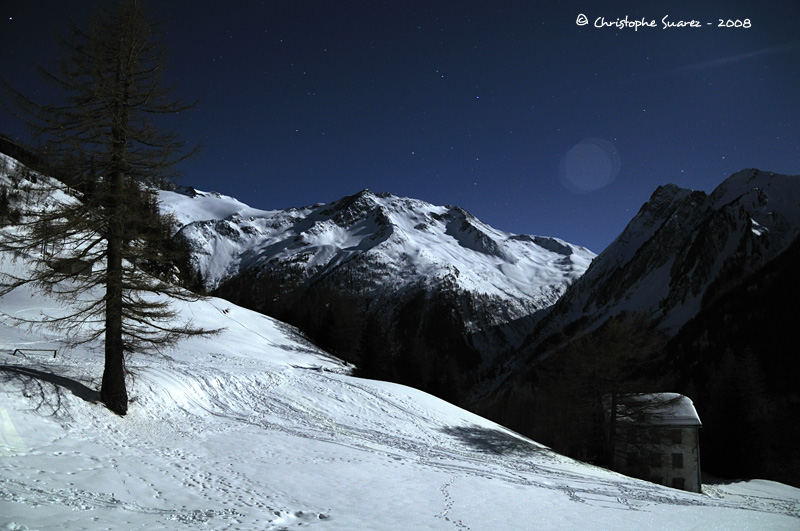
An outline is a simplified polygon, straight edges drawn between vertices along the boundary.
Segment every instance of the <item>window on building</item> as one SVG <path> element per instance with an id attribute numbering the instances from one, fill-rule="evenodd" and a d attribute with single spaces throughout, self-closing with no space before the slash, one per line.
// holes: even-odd
<path id="1" fill-rule="evenodd" d="M 672 456 L 672 468 L 675 469 L 679 469 L 683 468 L 683 454 L 681 453 L 673 453 Z"/>
<path id="2" fill-rule="evenodd" d="M 683 430 L 677 429 L 672 429 L 670 435 L 672 444 L 679 445 L 677 444 L 682 444 L 682 438 Z"/>
<path id="3" fill-rule="evenodd" d="M 678 489 L 684 489 L 685 487 L 685 479 L 681 477 L 676 477 L 672 478 L 672 487 Z"/>

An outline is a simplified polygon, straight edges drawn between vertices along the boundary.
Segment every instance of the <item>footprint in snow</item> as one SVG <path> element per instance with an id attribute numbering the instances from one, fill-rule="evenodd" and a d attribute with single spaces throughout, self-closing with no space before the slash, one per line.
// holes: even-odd
<path id="1" fill-rule="evenodd" d="M 270 522 L 281 526 L 302 525 L 318 520 L 325 520 L 329 519 L 329 516 L 323 513 L 318 513 L 299 511 L 275 511 L 274 514 L 278 517 Z"/>

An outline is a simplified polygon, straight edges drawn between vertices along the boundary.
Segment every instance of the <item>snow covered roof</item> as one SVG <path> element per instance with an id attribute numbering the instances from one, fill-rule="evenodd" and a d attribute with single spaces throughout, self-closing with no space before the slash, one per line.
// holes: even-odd
<path id="1" fill-rule="evenodd" d="M 653 393 L 651 394 L 641 394 L 626 396 L 618 398 L 617 419 L 624 422 L 630 422 L 639 424 L 677 426 L 701 426 L 702 423 L 691 399 L 677 393 Z"/>

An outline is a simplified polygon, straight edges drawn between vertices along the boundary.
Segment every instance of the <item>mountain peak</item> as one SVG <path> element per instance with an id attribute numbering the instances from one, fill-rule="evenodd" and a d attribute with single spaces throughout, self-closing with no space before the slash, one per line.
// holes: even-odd
<path id="1" fill-rule="evenodd" d="M 366 188 L 354 194 L 346 196 L 338 200 L 333 202 L 333 204 L 357 202 L 360 201 L 371 201 L 375 202 L 381 199 L 385 199 L 394 197 L 393 195 L 387 192 L 380 193 L 376 193 L 367 188 Z"/>
<path id="2" fill-rule="evenodd" d="M 588 326 L 623 312 L 646 312 L 663 331 L 674 332 L 721 294 L 781 254 L 800 234 L 800 177 L 748 169 L 734 174 L 721 183 L 712 194 L 681 188 L 673 184 L 659 187 L 617 238 L 592 264 L 553 309 L 552 326 L 542 336 L 580 319 Z"/>
<path id="3" fill-rule="evenodd" d="M 367 201 L 373 201 L 378 198 L 378 194 L 373 193 L 372 191 L 366 188 L 354 194 L 346 196 L 335 202 L 336 203 L 348 202 Z"/>
<path id="4" fill-rule="evenodd" d="M 376 194 L 367 189 L 363 189 L 358 193 L 344 197 L 331 203 L 322 205 L 318 212 L 320 216 L 332 219 L 334 223 L 344 228 L 349 227 L 369 217 L 373 218 L 381 226 L 386 226 L 390 224 L 387 206 L 384 200 L 395 197 L 388 193 Z"/>
<path id="5" fill-rule="evenodd" d="M 177 235 L 191 250 L 193 266 L 210 291 L 223 289 L 240 295 L 244 289 L 254 290 L 253 278 L 278 279 L 282 290 L 288 285 L 341 292 L 358 301 L 362 308 L 372 307 L 390 313 L 405 294 L 423 289 L 430 293 L 446 292 L 465 298 L 462 310 L 471 313 L 466 317 L 468 330 L 477 329 L 477 321 L 499 325 L 530 327 L 530 316 L 553 303 L 586 269 L 594 256 L 591 251 L 555 239 L 519 236 L 492 228 L 459 207 L 435 206 L 420 200 L 374 193 L 366 189 L 324 205 L 270 212 L 247 218 L 237 216 L 187 224 Z"/>
<path id="6" fill-rule="evenodd" d="M 196 256 L 197 264 L 212 289 L 244 267 L 287 260 L 295 262 L 301 254 L 305 263 L 320 266 L 327 271 L 331 264 L 341 264 L 356 255 L 380 252 L 383 259 L 394 263 L 387 273 L 389 282 L 407 282 L 412 277 L 446 275 L 450 266 L 474 273 L 461 275 L 460 281 L 467 282 L 470 277 L 474 286 L 484 285 L 483 289 L 505 294 L 508 290 L 507 282 L 528 296 L 538 292 L 543 283 L 570 281 L 580 275 L 594 255 L 586 249 L 537 237 L 524 238 L 489 227 L 460 207 L 435 206 L 419 200 L 364 190 L 318 207 L 267 212 L 252 218 L 227 218 L 225 227 L 209 224 L 190 224 L 182 230 L 184 237 L 194 240 L 194 247 L 207 249 Z M 552 270 L 552 264 L 563 255 L 577 253 L 586 260 L 577 260 L 573 268 Z M 229 252 L 225 269 L 207 270 L 207 265 L 221 260 L 220 251 Z M 509 279 L 504 272 L 510 267 L 520 270 Z M 237 237 L 237 246 L 227 240 L 234 232 Z"/>

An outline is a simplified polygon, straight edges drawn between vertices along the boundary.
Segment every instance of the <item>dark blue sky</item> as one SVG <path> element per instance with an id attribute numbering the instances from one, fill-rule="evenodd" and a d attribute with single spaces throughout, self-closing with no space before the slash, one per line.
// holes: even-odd
<path id="1" fill-rule="evenodd" d="M 165 35 L 178 96 L 201 103 L 176 123 L 186 140 L 204 142 L 203 156 L 185 164 L 183 184 L 230 194 L 255 207 L 273 209 L 330 201 L 365 188 L 462 207 L 496 228 L 512 232 L 555 236 L 600 252 L 615 238 L 658 185 L 669 183 L 709 192 L 734 171 L 752 167 L 792 174 L 800 174 L 800 8 L 795 1 L 718 2 L 718 7 L 691 2 L 571 2 L 316 1 L 174 0 L 150 3 L 155 18 L 166 18 Z M 83 24 L 93 1 L 30 1 L 0 6 L 0 77 L 36 97 L 39 83 L 30 62 L 47 65 L 57 59 L 56 34 L 64 31 L 68 18 Z M 612 23 L 627 16 L 629 20 L 656 20 L 657 28 L 594 27 L 599 16 Z M 21 130 L 6 111 L 0 111 L 0 132 L 17 136 Z M 665 15 L 669 21 L 698 20 L 702 28 L 662 28 Z M 749 23 L 750 28 L 720 28 L 718 19 Z M 578 15 L 585 14 L 588 25 L 577 25 Z"/>

